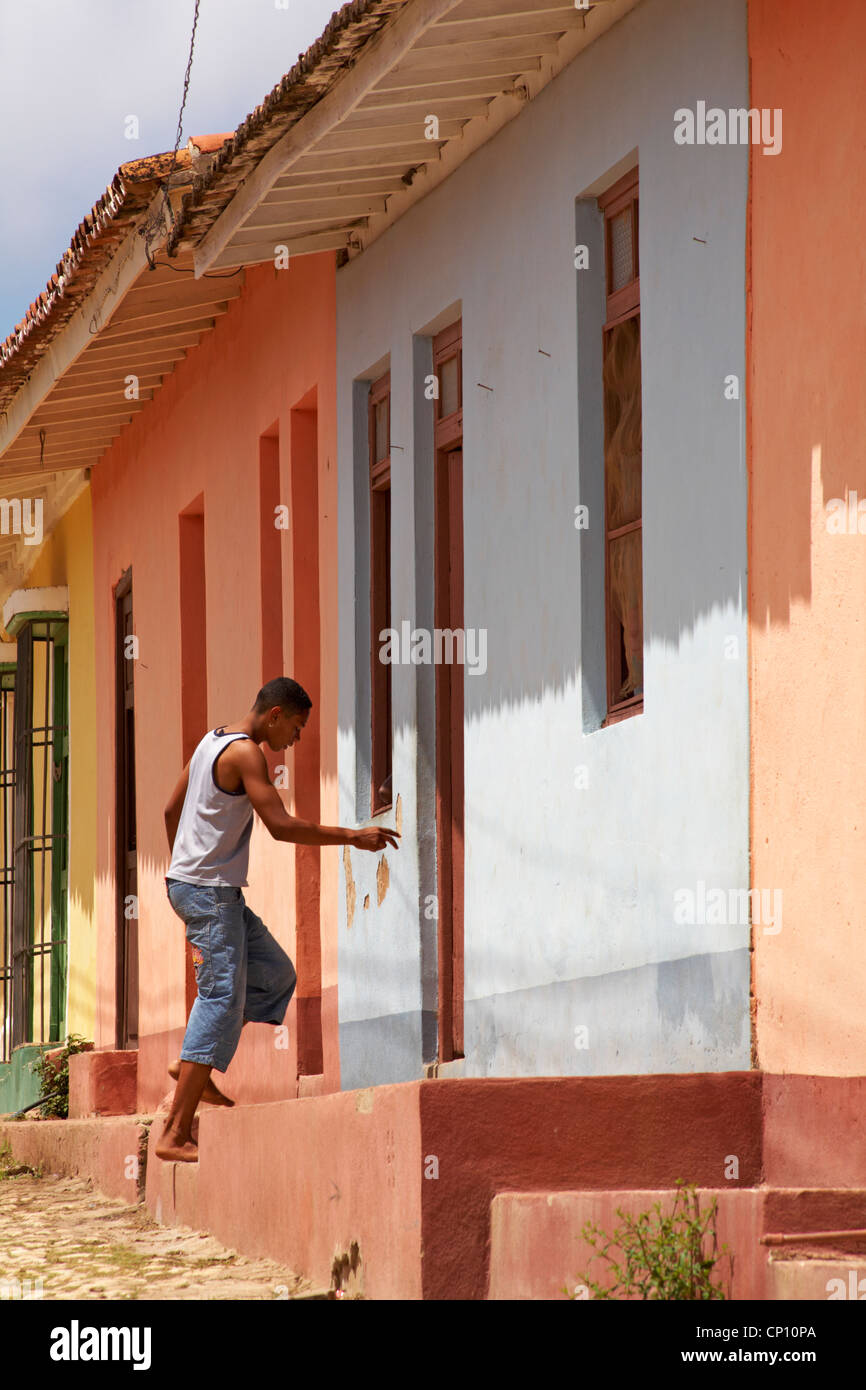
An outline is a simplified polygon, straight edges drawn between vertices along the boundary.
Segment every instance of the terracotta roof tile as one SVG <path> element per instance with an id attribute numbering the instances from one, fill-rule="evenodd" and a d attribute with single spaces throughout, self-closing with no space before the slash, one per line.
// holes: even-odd
<path id="1" fill-rule="evenodd" d="M 191 191 L 184 196 L 178 217 L 166 243 L 167 255 L 174 255 L 182 242 L 200 239 L 229 202 L 240 184 L 271 146 L 326 94 L 336 79 L 356 61 L 362 49 L 409 0 L 352 0 L 334 13 L 324 31 L 256 109 L 249 114 L 208 165 L 204 173 L 194 178 Z"/>
<path id="2" fill-rule="evenodd" d="M 0 407 L 4 406 L 23 385 L 51 340 L 62 330 L 89 292 L 133 224 L 150 203 L 163 180 L 173 171 L 185 172 L 189 182 L 199 153 L 208 148 L 219 148 L 225 136 L 194 137 L 175 157 L 167 152 L 123 163 L 104 193 L 78 227 L 46 287 L 31 304 L 21 321 L 0 345 Z"/>
<path id="3" fill-rule="evenodd" d="M 61 332 L 172 169 L 188 173 L 191 190 L 186 193 L 166 245 L 168 255 L 175 255 L 184 239 L 198 239 L 218 217 L 242 181 L 269 148 L 324 95 L 336 79 L 355 62 L 362 48 L 409 0 L 352 0 L 334 13 L 324 31 L 258 107 L 230 134 L 192 137 L 173 163 L 171 152 L 124 163 L 108 188 L 79 226 L 47 286 L 0 347 L 0 410 L 25 383 L 50 341 Z M 202 174 L 195 169 L 198 160 L 205 167 Z"/>

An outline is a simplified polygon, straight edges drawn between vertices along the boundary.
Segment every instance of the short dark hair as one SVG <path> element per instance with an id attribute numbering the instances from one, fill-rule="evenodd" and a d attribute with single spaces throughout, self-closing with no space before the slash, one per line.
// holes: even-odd
<path id="1" fill-rule="evenodd" d="M 281 676 L 268 681 L 259 691 L 253 706 L 254 711 L 260 714 L 277 705 L 289 714 L 300 713 L 312 708 L 312 701 L 308 694 L 299 684 L 289 677 Z"/>

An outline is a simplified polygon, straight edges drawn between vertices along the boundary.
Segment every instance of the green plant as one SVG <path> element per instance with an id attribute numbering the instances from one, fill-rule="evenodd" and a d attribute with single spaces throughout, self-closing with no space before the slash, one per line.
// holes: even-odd
<path id="1" fill-rule="evenodd" d="M 41 1047 L 39 1059 L 32 1065 L 40 1080 L 40 1095 L 46 1099 L 40 1110 L 44 1118 L 67 1118 L 69 1093 L 69 1056 L 92 1048 L 92 1042 L 74 1034 L 69 1034 L 62 1049 L 58 1052 L 56 1048 Z M 48 1052 L 54 1054 L 49 1058 Z"/>
<path id="2" fill-rule="evenodd" d="M 715 1266 L 727 1256 L 732 1270 L 732 1261 L 727 1245 L 719 1247 L 715 1227 L 718 1202 L 714 1197 L 707 1212 L 702 1213 L 696 1186 L 678 1178 L 676 1185 L 678 1190 L 671 1211 L 665 1216 L 658 1201 L 651 1212 L 646 1211 L 634 1216 L 617 1207 L 616 1214 L 623 1223 L 609 1236 L 591 1221 L 584 1224 L 582 1235 L 595 1252 L 590 1261 L 601 1258 L 606 1260 L 615 1277 L 614 1283 L 607 1288 L 583 1275 L 583 1283 L 594 1299 L 622 1299 L 635 1296 L 645 1300 L 723 1300 L 727 1297 L 722 1286 L 713 1282 Z M 625 1259 L 619 1264 L 610 1253 L 612 1249 L 620 1250 Z M 567 1288 L 562 1291 L 572 1298 L 579 1296 Z"/>

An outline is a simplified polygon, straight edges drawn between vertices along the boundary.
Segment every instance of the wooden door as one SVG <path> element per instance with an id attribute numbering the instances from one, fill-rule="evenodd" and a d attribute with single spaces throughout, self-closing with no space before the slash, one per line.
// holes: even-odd
<path id="1" fill-rule="evenodd" d="M 138 925 L 134 713 L 134 665 L 133 644 L 126 640 L 133 636 L 132 579 L 131 569 L 126 571 L 115 591 L 116 625 L 116 778 L 115 799 L 117 832 L 116 849 L 116 967 L 117 981 L 116 1044 L 119 1049 L 133 1049 L 138 1047 Z"/>
<path id="2" fill-rule="evenodd" d="M 464 864 L 464 665 L 457 661 L 445 661 L 445 643 L 436 666 L 436 777 L 437 863 L 439 922 L 439 1061 L 446 1062 L 463 1056 L 463 1006 L 464 984 L 463 949 Z M 435 626 L 443 632 L 463 629 L 463 517 L 462 444 L 437 451 L 436 521 Z"/>

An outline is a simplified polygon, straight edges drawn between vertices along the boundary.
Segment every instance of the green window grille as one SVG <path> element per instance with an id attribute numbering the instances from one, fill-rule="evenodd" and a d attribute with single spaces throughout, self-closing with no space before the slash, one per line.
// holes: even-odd
<path id="1" fill-rule="evenodd" d="M 17 667 L 14 686 L 11 923 L 11 1047 L 27 1042 L 60 1043 L 65 1035 L 67 956 L 68 809 L 68 624 L 65 616 L 41 615 L 25 618 L 17 632 Z"/>
<path id="2" fill-rule="evenodd" d="M 0 1062 L 11 1061 L 12 1035 L 12 907 L 13 859 L 14 750 L 13 729 L 14 725 L 15 665 L 7 662 L 0 664 Z"/>

